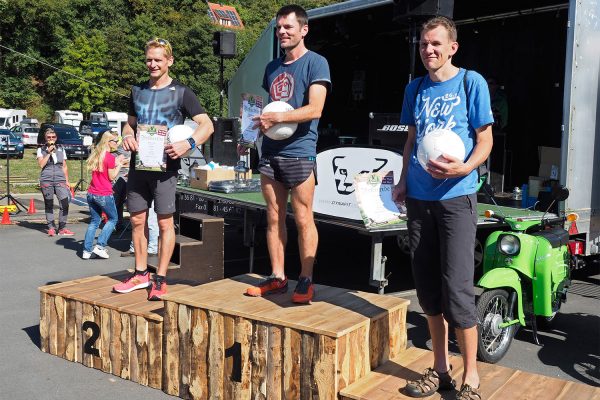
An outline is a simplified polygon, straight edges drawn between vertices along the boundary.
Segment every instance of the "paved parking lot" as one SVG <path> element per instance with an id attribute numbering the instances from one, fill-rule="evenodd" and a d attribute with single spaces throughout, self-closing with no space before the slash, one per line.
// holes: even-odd
<path id="1" fill-rule="evenodd" d="M 39 349 L 39 297 L 37 287 L 49 283 L 105 273 L 133 267 L 131 258 L 118 258 L 120 251 L 127 249 L 129 242 L 129 231 L 120 239 L 114 234 L 109 247 L 111 259 L 83 261 L 79 256 L 86 224 L 79 221 L 87 217 L 86 206 L 73 206 L 70 228 L 77 234 L 72 237 L 48 237 L 44 232 L 45 224 L 38 222 L 43 215 L 14 217 L 13 221 L 20 221 L 18 225 L 0 225 L 0 245 L 2 280 L 0 316 L 2 320 L 0 331 L 0 384 L 2 388 L 2 399 L 65 399 L 98 398 L 159 399 L 173 398 L 158 391 L 43 353 Z M 500 363 L 505 366 L 594 385 L 600 386 L 600 275 L 597 271 L 577 276 L 562 312 L 557 316 L 554 329 L 540 334 L 543 347 L 534 345 L 529 329 L 520 329 L 508 354 Z M 335 229 L 322 233 L 321 247 L 314 279 L 320 283 L 373 291 L 368 285 L 368 254 L 363 254 L 368 248 L 368 238 Z M 414 293 L 406 256 L 392 250 L 394 245 L 386 243 L 386 248 L 390 249 L 387 268 L 391 272 L 389 292 L 398 292 L 412 301 L 408 318 L 408 334 L 411 346 L 429 347 L 425 318 L 420 311 Z M 244 272 L 247 265 L 247 251 L 241 244 L 241 228 L 229 224 L 226 228 L 226 274 L 233 275 Z M 295 238 L 290 234 L 289 275 L 293 278 L 298 274 L 294 242 Z M 257 250 L 257 272 L 266 272 L 266 251 L 260 241 Z M 28 196 L 18 198 L 28 205 Z"/>

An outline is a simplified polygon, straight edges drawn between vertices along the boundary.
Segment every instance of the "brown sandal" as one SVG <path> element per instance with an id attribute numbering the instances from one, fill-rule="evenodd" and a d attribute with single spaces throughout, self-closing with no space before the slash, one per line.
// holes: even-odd
<path id="1" fill-rule="evenodd" d="M 479 386 L 478 388 L 474 388 L 467 384 L 463 384 L 461 387 L 460 391 L 458 392 L 456 396 L 456 400 L 482 400 L 482 397 L 480 392 L 479 391 Z"/>
<path id="2" fill-rule="evenodd" d="M 430 396 L 439 390 L 448 390 L 455 389 L 455 382 L 449 374 L 452 369 L 451 365 L 449 370 L 443 373 L 439 373 L 432 368 L 427 368 L 419 380 L 413 381 L 409 381 L 405 387 L 400 389 L 399 390 L 408 396 L 417 398 Z"/>

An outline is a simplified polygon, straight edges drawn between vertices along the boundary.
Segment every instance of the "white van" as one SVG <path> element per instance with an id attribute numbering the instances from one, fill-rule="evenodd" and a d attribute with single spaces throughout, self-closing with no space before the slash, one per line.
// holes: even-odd
<path id="1" fill-rule="evenodd" d="M 27 118 L 27 111 L 25 110 L 0 108 L 0 128 L 8 129 L 19 124 L 24 118 Z"/>
<path id="2" fill-rule="evenodd" d="M 58 123 L 67 124 L 75 127 L 79 131 L 80 124 L 83 119 L 83 115 L 81 112 L 69 110 L 57 110 L 54 114 L 54 122 Z"/>
<path id="3" fill-rule="evenodd" d="M 109 126 L 117 131 L 121 136 L 122 132 L 123 126 L 127 123 L 128 117 L 127 113 L 123 112 L 110 111 L 108 112 L 104 112 L 105 121 L 107 121 Z"/>

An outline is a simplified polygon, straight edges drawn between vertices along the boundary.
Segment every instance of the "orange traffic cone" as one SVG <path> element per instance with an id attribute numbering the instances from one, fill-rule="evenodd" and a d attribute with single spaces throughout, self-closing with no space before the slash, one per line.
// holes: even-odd
<path id="1" fill-rule="evenodd" d="M 0 224 L 5 225 L 10 225 L 11 223 L 9 214 L 7 208 L 4 208 L 4 213 L 3 211 L 2 219 Z"/>
<path id="2" fill-rule="evenodd" d="M 103 211 L 101 214 L 101 219 L 105 224 L 108 220 L 108 217 Z"/>
<path id="3" fill-rule="evenodd" d="M 37 213 L 37 211 L 35 207 L 34 200 L 32 197 L 30 200 L 29 207 L 27 213 L 29 214 L 33 214 Z"/>
<path id="4" fill-rule="evenodd" d="M 75 192 L 73 187 L 71 187 L 70 190 L 71 190 L 71 194 L 72 198 L 75 198 Z"/>

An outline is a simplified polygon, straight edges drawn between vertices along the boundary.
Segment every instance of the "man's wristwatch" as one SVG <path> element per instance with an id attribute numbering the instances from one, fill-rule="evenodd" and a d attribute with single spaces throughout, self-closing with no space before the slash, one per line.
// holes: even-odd
<path id="1" fill-rule="evenodd" d="M 196 147 L 196 143 L 194 139 L 192 138 L 194 137 L 191 137 L 187 139 L 187 140 L 191 147 L 190 148 L 190 149 L 194 149 Z"/>

